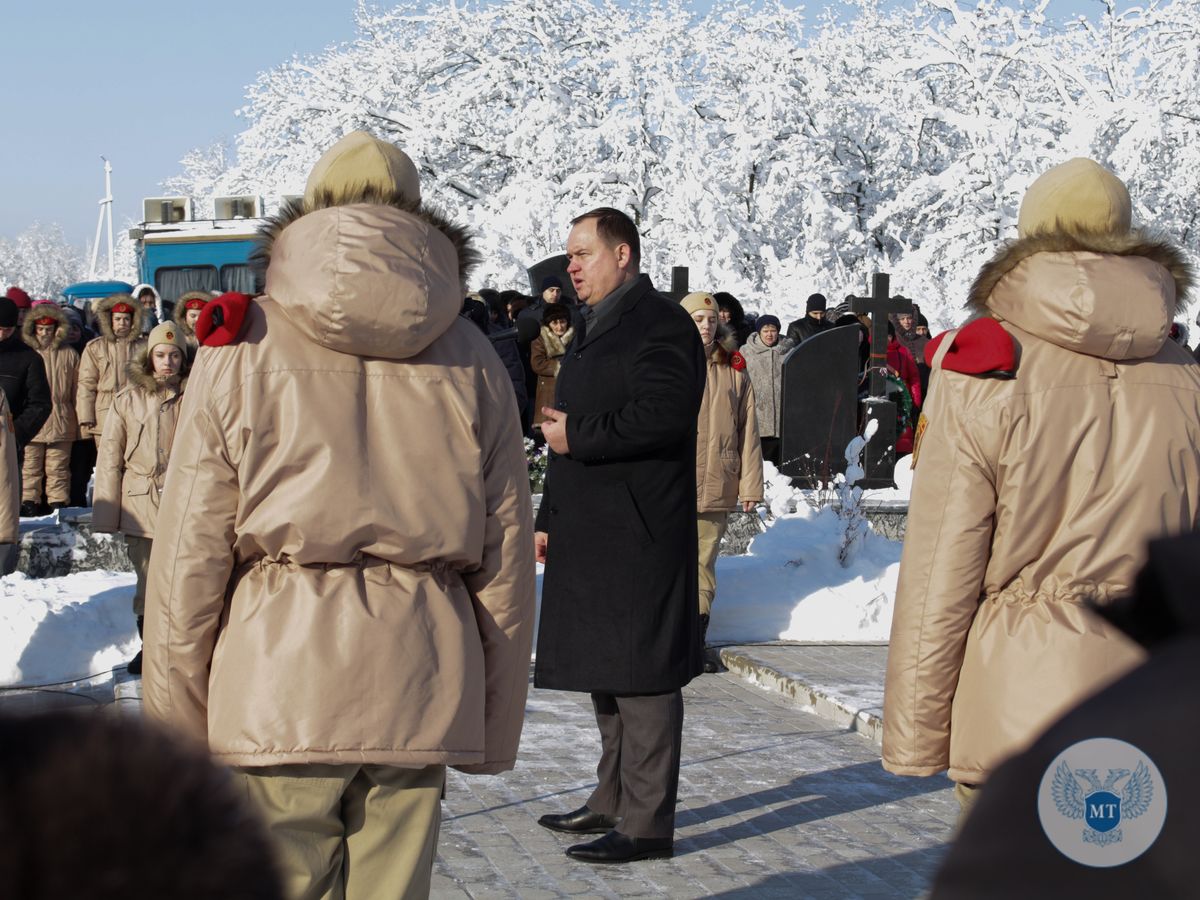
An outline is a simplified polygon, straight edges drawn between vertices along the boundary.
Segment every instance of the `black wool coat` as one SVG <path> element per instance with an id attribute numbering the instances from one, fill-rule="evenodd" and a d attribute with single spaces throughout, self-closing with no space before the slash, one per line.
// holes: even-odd
<path id="1" fill-rule="evenodd" d="M 22 450 L 38 433 L 52 413 L 52 399 L 44 364 L 40 354 L 23 342 L 19 329 L 9 338 L 0 342 L 0 388 L 4 391 L 12 416 L 18 448 Z"/>
<path id="2" fill-rule="evenodd" d="M 698 610 L 695 460 L 697 419 L 705 385 L 705 357 L 695 324 L 680 306 L 655 292 L 645 274 L 564 356 L 556 385 L 556 407 L 567 414 L 568 455 L 551 457 L 536 527 L 549 535 L 537 647 L 535 685 L 543 688 L 617 694 L 665 693 L 682 687 L 703 669 Z"/>

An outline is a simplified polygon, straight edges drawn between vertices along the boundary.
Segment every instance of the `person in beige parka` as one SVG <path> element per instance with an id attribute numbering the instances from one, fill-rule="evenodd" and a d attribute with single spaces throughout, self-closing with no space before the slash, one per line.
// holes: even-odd
<path id="1" fill-rule="evenodd" d="M 175 305 L 172 317 L 183 333 L 190 353 L 194 355 L 199 345 L 195 331 L 195 326 L 203 310 L 213 300 L 213 295 L 206 291 L 191 291 L 183 294 L 179 297 Z"/>
<path id="2" fill-rule="evenodd" d="M 75 406 L 79 361 L 79 354 L 65 343 L 69 328 L 66 315 L 54 301 L 37 301 L 22 326 L 22 336 L 26 344 L 39 352 L 43 361 L 52 401 L 51 415 L 25 449 L 22 477 L 22 506 L 31 509 L 41 506 L 43 494 L 50 509 L 61 509 L 68 505 L 70 498 L 70 462 L 72 443 L 79 437 Z"/>
<path id="3" fill-rule="evenodd" d="M 355 131 L 327 150 L 311 173 L 302 203 L 290 203 L 269 226 L 255 264 L 266 267 L 264 296 L 227 295 L 214 301 L 225 324 L 209 332 L 207 312 L 172 457 L 150 566 L 143 693 L 147 713 L 206 743 L 217 759 L 231 766 L 270 826 L 290 896 L 322 896 L 335 885 L 349 899 L 428 894 L 446 767 L 495 774 L 515 765 L 528 685 L 535 593 L 532 508 L 523 442 L 512 382 L 485 335 L 460 313 L 466 276 L 476 259 L 465 233 L 422 204 L 416 167 L 398 148 Z"/>
<path id="4" fill-rule="evenodd" d="M 716 588 L 715 566 L 730 511 L 740 508 L 751 513 L 763 498 L 763 470 L 754 393 L 732 329 L 718 320 L 718 304 L 713 294 L 694 291 L 683 298 L 682 305 L 697 325 L 707 358 L 707 381 L 697 424 L 697 518 L 699 545 L 699 603 L 702 641 L 706 637 Z M 715 664 L 706 660 L 705 672 L 716 672 Z"/>
<path id="5" fill-rule="evenodd" d="M 1131 201 L 1123 183 L 1091 160 L 1075 159 L 1045 173 L 1030 188 L 1021 205 L 1017 238 L 982 269 L 971 290 L 970 307 L 993 322 L 974 322 L 928 347 L 934 373 L 913 456 L 916 467 L 892 626 L 884 701 L 883 765 L 896 774 L 928 776 L 948 769 L 965 812 L 975 789 L 1002 760 L 1028 746 L 1040 731 L 1078 701 L 1125 673 L 1143 658 L 1138 646 L 1084 608 L 1085 599 L 1105 603 L 1130 592 L 1149 539 L 1192 529 L 1200 512 L 1200 366 L 1166 335 L 1192 279 L 1181 253 L 1163 240 L 1131 228 Z M 1008 371 L 974 371 L 970 337 L 992 331 Z"/>
<path id="6" fill-rule="evenodd" d="M 96 302 L 94 309 L 95 319 L 101 334 L 86 345 L 80 361 L 76 402 L 77 419 L 83 437 L 92 436 L 99 445 L 106 415 L 116 393 L 125 385 L 128 364 L 144 340 L 141 329 L 143 312 L 140 304 L 129 295 L 117 294 Z"/>
<path id="7" fill-rule="evenodd" d="M 147 572 L 167 468 L 187 380 L 187 354 L 184 336 L 176 323 L 166 322 L 152 329 L 145 344 L 128 364 L 127 385 L 116 395 L 98 451 L 92 519 L 93 532 L 122 533 L 137 577 L 133 608 L 140 636 L 143 630 Z M 130 674 L 141 674 L 141 652 L 128 666 Z"/>

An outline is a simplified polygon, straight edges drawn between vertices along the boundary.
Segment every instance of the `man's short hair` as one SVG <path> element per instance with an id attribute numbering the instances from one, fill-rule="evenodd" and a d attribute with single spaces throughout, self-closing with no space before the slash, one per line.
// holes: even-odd
<path id="1" fill-rule="evenodd" d="M 571 221 L 572 226 L 588 219 L 595 219 L 597 233 L 610 248 L 614 248 L 623 243 L 630 247 L 632 264 L 635 269 L 639 266 L 641 254 L 640 247 L 640 237 L 633 221 L 628 215 L 614 208 L 608 207 L 600 207 L 581 214 Z"/>
<path id="2" fill-rule="evenodd" d="M 283 894 L 267 833 L 227 772 L 212 762 L 203 749 L 182 743 L 158 727 L 128 715 L 91 715 L 71 711 L 29 716 L 0 716 L 0 896 L 37 900 L 76 898 L 127 900 L 229 898 L 233 900 L 281 900 Z"/>

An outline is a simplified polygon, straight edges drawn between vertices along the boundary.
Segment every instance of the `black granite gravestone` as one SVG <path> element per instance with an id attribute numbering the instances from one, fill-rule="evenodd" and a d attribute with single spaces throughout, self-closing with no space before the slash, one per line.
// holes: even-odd
<path id="1" fill-rule="evenodd" d="M 811 487 L 830 482 L 834 475 L 845 471 L 845 448 L 858 432 L 859 327 L 851 325 L 820 332 L 793 349 L 784 360 L 782 368 L 781 417 L 781 472 L 793 478 L 793 483 Z"/>

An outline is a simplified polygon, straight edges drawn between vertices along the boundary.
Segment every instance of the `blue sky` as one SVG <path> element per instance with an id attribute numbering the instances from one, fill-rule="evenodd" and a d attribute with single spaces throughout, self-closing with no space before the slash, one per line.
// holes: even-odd
<path id="1" fill-rule="evenodd" d="M 352 39 L 354 0 L 206 0 L 202 2 L 127 0 L 99 4 L 93 0 L 47 0 L 6 5 L 0 16 L 0 32 L 6 37 L 0 56 L 0 172 L 4 172 L 0 222 L 0 237 L 10 238 L 35 221 L 61 224 L 71 242 L 82 245 L 92 237 L 103 187 L 102 153 L 113 163 L 114 227 L 119 232 L 126 219 L 140 217 L 141 198 L 160 194 L 159 182 L 178 171 L 178 160 L 189 150 L 236 134 L 243 126 L 234 114 L 257 73 L 286 60 Z M 1100 0 L 1052 0 L 1049 11 L 1055 18 L 1100 12 Z M 804 4 L 815 10 L 830 4 L 825 0 Z M 691 5 L 701 11 L 712 4 L 699 0 Z"/>

